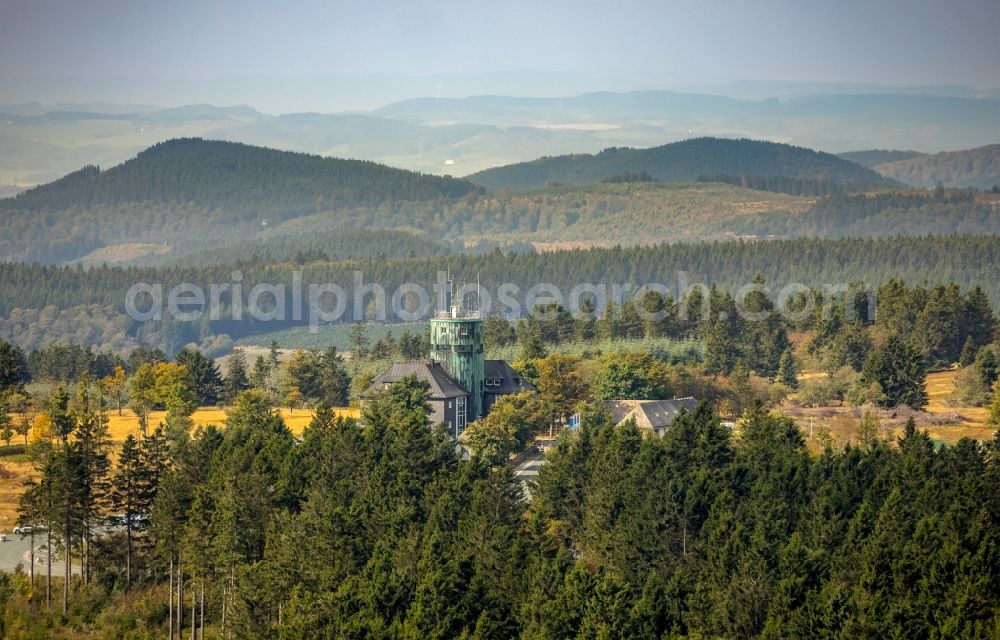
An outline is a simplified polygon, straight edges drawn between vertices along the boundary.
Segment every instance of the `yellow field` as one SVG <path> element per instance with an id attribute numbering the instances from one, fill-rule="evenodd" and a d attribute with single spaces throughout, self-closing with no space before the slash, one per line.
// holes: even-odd
<path id="1" fill-rule="evenodd" d="M 120 417 L 114 410 L 109 415 L 109 429 L 112 440 L 118 443 L 124 441 L 125 437 L 130 434 L 140 436 L 138 417 L 126 408 Z M 220 427 L 224 426 L 227 410 L 213 407 L 204 407 L 195 411 L 191 416 L 195 426 L 206 426 L 212 424 Z M 285 408 L 279 410 L 286 424 L 295 435 L 299 435 L 312 418 L 313 412 L 308 409 L 289 410 Z M 149 424 L 152 429 L 166 419 L 166 412 L 160 411 L 149 413 Z M 338 408 L 334 410 L 338 415 L 349 417 L 356 417 L 360 414 L 357 408 Z"/>
<path id="2" fill-rule="evenodd" d="M 929 401 L 924 412 L 916 412 L 904 407 L 877 411 L 883 430 L 883 436 L 892 440 L 902 435 L 906 420 L 912 416 L 917 423 L 918 429 L 927 431 L 930 437 L 936 441 L 952 445 L 965 437 L 981 441 L 992 440 L 997 430 L 997 426 L 987 424 L 989 408 L 951 405 L 949 399 L 954 390 L 957 370 L 929 373 L 926 383 Z M 857 426 L 863 414 L 863 409 L 846 406 L 803 408 L 787 403 L 780 408 L 794 419 L 807 435 L 812 431 L 814 435 L 828 431 L 834 446 L 839 447 L 855 440 Z M 806 439 L 811 449 L 818 451 L 822 446 L 817 437 Z M 800 380 L 826 376 L 821 372 L 810 372 L 799 376 Z"/>
<path id="3" fill-rule="evenodd" d="M 18 499 L 22 491 L 22 483 L 33 474 L 31 464 L 25 460 L 23 455 L 11 458 L 3 456 L 3 447 L 0 445 L 0 461 L 10 473 L 9 477 L 0 477 L 0 531 L 10 531 L 16 522 L 16 514 Z M 115 410 L 109 413 L 109 431 L 113 444 L 113 455 L 116 455 L 121 444 L 129 434 L 140 436 L 138 417 L 129 410 L 124 410 L 120 417 Z M 312 410 L 305 409 L 290 410 L 281 408 L 280 412 L 286 424 L 295 435 L 300 435 L 313 416 Z M 212 424 L 222 427 L 225 423 L 225 409 L 205 407 L 198 410 L 191 416 L 196 426 L 204 426 Z M 151 428 L 161 423 L 165 418 L 165 412 L 152 412 L 148 418 Z M 355 408 L 336 408 L 335 413 L 347 417 L 357 417 L 360 411 Z M 14 445 L 19 444 L 15 438 Z"/>

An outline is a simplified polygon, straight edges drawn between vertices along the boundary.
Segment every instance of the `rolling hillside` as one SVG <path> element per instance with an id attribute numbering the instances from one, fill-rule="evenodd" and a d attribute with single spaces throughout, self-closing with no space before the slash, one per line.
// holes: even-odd
<path id="1" fill-rule="evenodd" d="M 392 168 L 367 161 L 346 160 L 282 151 L 236 143 L 189 138 L 172 140 L 155 145 L 140 153 L 133 159 L 105 171 L 89 166 L 53 182 L 24 192 L 12 199 L 0 200 L 0 208 L 34 210 L 144 202 L 195 202 L 213 208 L 252 208 L 277 211 L 302 208 L 372 205 L 388 201 L 422 201 L 440 198 L 456 198 L 478 190 L 471 183 L 446 177 L 429 176 Z"/>
<path id="2" fill-rule="evenodd" d="M 534 161 L 495 168 L 467 176 L 470 181 L 495 189 L 508 188 L 521 190 L 539 188 L 552 183 L 590 184 L 624 175 L 648 174 L 655 181 L 671 183 L 693 182 L 703 176 L 726 175 L 773 176 L 820 179 L 851 187 L 865 187 L 886 184 L 887 180 L 874 171 L 829 154 L 783 144 L 743 139 L 698 138 L 647 149 L 611 148 L 594 155 L 583 154 L 541 158 Z"/>
<path id="3" fill-rule="evenodd" d="M 988 189 L 996 185 L 1000 185 L 1000 144 L 993 144 L 972 149 L 918 156 L 914 158 L 879 164 L 873 168 L 883 175 L 917 187 L 931 188 L 939 184 L 950 187 L 972 187 Z"/>
<path id="4" fill-rule="evenodd" d="M 335 159 L 227 142 L 179 138 L 152 146 L 127 162 L 104 171 L 90 165 L 57 180 L 0 201 L 0 260 L 58 263 L 79 259 L 97 250 L 126 244 L 130 253 L 139 245 L 162 245 L 188 252 L 234 242 L 256 240 L 283 222 L 323 211 L 340 217 L 337 228 L 356 227 L 346 212 L 359 208 L 399 207 L 402 203 L 439 203 L 482 193 L 483 189 L 464 180 L 420 174 L 365 161 Z M 122 253 L 115 247 L 109 255 Z M 169 254 L 154 247 L 155 253 Z"/>
<path id="5" fill-rule="evenodd" d="M 835 154 L 840 158 L 872 169 L 876 165 L 919 157 L 925 154 L 914 151 L 909 151 L 878 149 L 872 149 L 868 150 L 854 151 Z"/>

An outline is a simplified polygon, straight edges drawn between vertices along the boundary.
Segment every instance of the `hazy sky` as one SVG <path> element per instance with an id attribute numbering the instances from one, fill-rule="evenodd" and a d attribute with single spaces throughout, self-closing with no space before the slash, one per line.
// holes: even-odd
<path id="1" fill-rule="evenodd" d="M 126 100 L 136 103 L 179 103 L 200 100 L 230 103 L 266 100 L 259 88 L 291 87 L 326 76 L 392 74 L 422 77 L 458 77 L 502 71 L 548 71 L 568 74 L 566 87 L 625 89 L 720 83 L 737 80 L 851 81 L 904 85 L 942 84 L 1000 88 L 1000 0 L 834 0 L 530 1 L 314 0 L 291 1 L 135 0 L 0 0 L 0 104 L 28 100 Z M 293 109 L 289 96 L 273 96 L 273 108 Z M 222 99 L 214 88 L 224 87 L 231 100 Z M 509 83 L 498 82 L 498 90 L 510 92 Z M 457 81 L 446 93 L 462 92 Z M 430 85 L 413 89 L 431 95 Z"/>

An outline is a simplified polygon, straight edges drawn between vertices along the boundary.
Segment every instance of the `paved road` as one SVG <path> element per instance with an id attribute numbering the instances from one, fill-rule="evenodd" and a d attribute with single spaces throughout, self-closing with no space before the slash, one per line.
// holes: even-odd
<path id="1" fill-rule="evenodd" d="M 0 571 L 12 572 L 20 564 L 24 572 L 28 574 L 30 561 L 30 536 L 22 537 L 18 534 L 6 532 L 7 541 L 0 544 Z M 46 556 L 44 548 L 45 540 L 45 534 L 35 535 L 35 575 L 45 575 L 47 570 L 46 565 Z M 64 562 L 52 561 L 52 575 L 61 576 L 65 574 Z M 79 575 L 80 571 L 79 565 L 73 565 L 72 570 L 74 575 Z"/>
<path id="2" fill-rule="evenodd" d="M 545 451 L 538 451 L 531 454 L 521 461 L 515 468 L 514 474 L 522 483 L 525 492 L 525 496 L 529 501 L 531 498 L 530 487 L 528 483 L 537 479 L 539 469 L 545 462 Z"/>

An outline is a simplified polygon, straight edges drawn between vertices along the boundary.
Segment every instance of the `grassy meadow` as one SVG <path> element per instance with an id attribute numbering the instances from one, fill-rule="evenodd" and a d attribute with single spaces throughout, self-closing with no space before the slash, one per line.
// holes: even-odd
<path id="1" fill-rule="evenodd" d="M 906 407 L 876 411 L 882 427 L 882 436 L 892 441 L 903 435 L 906 420 L 911 416 L 915 419 L 918 429 L 927 431 L 930 437 L 939 445 L 953 445 L 965 437 L 983 441 L 992 439 L 998 430 L 996 426 L 987 424 L 989 411 L 987 407 L 977 407 L 952 404 L 950 396 L 954 392 L 957 369 L 929 373 L 926 382 L 929 401 L 924 411 L 914 411 Z M 807 408 L 796 406 L 786 401 L 780 410 L 793 418 L 806 435 L 808 445 L 815 453 L 823 449 L 823 434 L 828 434 L 832 445 L 836 448 L 856 441 L 858 424 L 866 409 L 845 405 Z M 809 372 L 799 375 L 800 380 L 827 375 L 821 372 Z"/>

